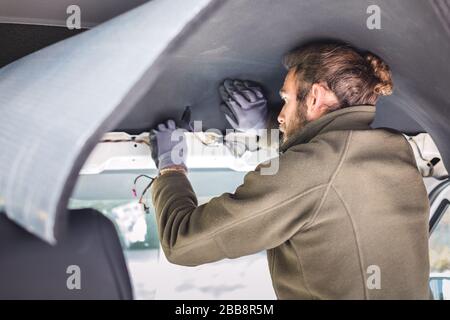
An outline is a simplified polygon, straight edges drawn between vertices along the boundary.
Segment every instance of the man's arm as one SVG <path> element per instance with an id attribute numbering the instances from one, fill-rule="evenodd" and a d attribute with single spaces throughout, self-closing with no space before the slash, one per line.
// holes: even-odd
<path id="1" fill-rule="evenodd" d="M 260 164 L 256 169 L 245 176 L 244 182 L 233 194 L 226 193 L 214 198 L 208 203 L 198 206 L 197 199 L 192 187 L 186 176 L 186 167 L 183 162 L 177 169 L 169 156 L 174 145 L 169 136 L 175 128 L 173 121 L 166 126 L 160 124 L 150 137 L 152 156 L 160 171 L 160 175 L 152 185 L 152 193 L 161 244 L 169 262 L 185 265 L 196 265 L 226 258 L 233 258 L 254 253 L 280 245 L 291 237 L 303 227 L 314 212 L 320 195 L 324 193 L 325 185 L 324 181 L 328 181 L 327 171 L 318 166 L 324 160 L 330 161 L 329 156 L 321 155 L 320 142 L 313 145 L 303 145 L 296 150 L 287 152 L 274 161 L 279 161 L 278 170 L 274 175 L 263 175 L 273 172 L 271 162 Z M 233 128 L 240 131 L 257 130 L 264 127 L 267 111 L 267 103 L 260 88 L 251 82 L 226 80 L 219 90 L 224 103 L 221 108 Z M 300 174 L 304 177 L 299 181 Z"/>
<path id="2" fill-rule="evenodd" d="M 270 176 L 260 174 L 262 164 L 254 171 L 247 174 L 242 185 L 233 193 L 226 193 L 212 199 L 208 203 L 198 206 L 197 198 L 189 181 L 184 173 L 176 170 L 165 171 L 157 178 L 152 186 L 152 193 L 161 244 L 168 260 L 177 264 L 192 266 L 215 261 L 225 258 L 235 258 L 278 246 L 290 238 L 306 223 L 313 212 L 320 196 L 324 191 L 326 185 L 312 180 L 301 183 L 292 177 L 292 170 L 308 169 L 308 150 L 305 150 L 303 159 L 299 152 L 283 154 L 278 173 Z M 301 158 L 305 164 L 289 166 L 288 162 L 298 162 Z"/>

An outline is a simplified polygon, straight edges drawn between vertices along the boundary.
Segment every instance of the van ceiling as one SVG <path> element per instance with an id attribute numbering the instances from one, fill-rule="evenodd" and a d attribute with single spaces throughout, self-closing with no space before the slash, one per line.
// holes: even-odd
<path id="1" fill-rule="evenodd" d="M 376 119 L 373 125 L 377 127 L 391 127 L 407 133 L 429 132 L 446 160 L 446 167 L 450 168 L 450 62 L 450 3 L 445 0 L 424 1 L 420 0 L 380 0 L 376 2 L 381 10 L 381 29 L 369 30 L 366 23 L 369 16 L 366 9 L 375 2 L 368 0 L 345 0 L 341 1 L 319 0 L 286 0 L 280 1 L 267 0 L 223 1 L 219 9 L 214 11 L 207 19 L 198 24 L 197 28 L 171 55 L 169 65 L 144 98 L 124 120 L 117 129 L 139 132 L 153 126 L 169 117 L 179 118 L 184 107 L 190 104 L 193 120 L 203 120 L 204 128 L 228 128 L 218 107 L 220 103 L 217 88 L 224 78 L 243 78 L 255 80 L 265 84 L 273 109 L 281 105 L 278 93 L 286 72 L 280 63 L 284 53 L 308 41 L 320 39 L 338 39 L 371 51 L 385 59 L 392 69 L 394 81 L 394 95 L 380 98 Z"/>
<path id="2" fill-rule="evenodd" d="M 219 110 L 218 84 L 225 78 L 240 78 L 251 79 L 263 83 L 275 114 L 282 104 L 277 95 L 286 72 L 280 63 L 283 53 L 310 40 L 323 39 L 336 39 L 345 41 L 378 54 L 391 66 L 394 79 L 394 95 L 380 99 L 374 126 L 394 128 L 407 133 L 430 132 L 442 152 L 447 156 L 447 169 L 450 158 L 450 146 L 448 142 L 450 135 L 450 92 L 449 88 L 450 67 L 448 61 L 450 46 L 449 3 L 444 0 L 425 1 L 419 0 L 379 0 L 376 4 L 381 8 L 381 30 L 369 30 L 366 26 L 366 21 L 369 16 L 366 11 L 373 1 L 349 0 L 341 1 L 319 0 L 285 0 L 281 2 L 268 0 L 225 1 L 206 19 L 197 25 L 196 30 L 170 56 L 170 62 L 162 75 L 141 101 L 116 129 L 133 133 L 139 133 L 170 117 L 179 118 L 185 106 L 190 104 L 194 120 L 203 120 L 204 128 L 226 129 L 228 125 Z M 50 43 L 72 35 L 71 31 L 55 27 L 15 26 L 0 24 L 0 48 L 8 48 L 6 57 L 0 52 L 0 63 L 4 64 Z M 11 32 L 15 28 L 21 32 Z"/>

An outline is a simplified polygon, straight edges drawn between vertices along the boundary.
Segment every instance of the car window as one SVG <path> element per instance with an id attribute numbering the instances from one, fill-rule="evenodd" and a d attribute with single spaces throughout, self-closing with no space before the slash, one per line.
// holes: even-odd
<path id="1" fill-rule="evenodd" d="M 447 195 L 450 195 L 447 190 L 443 190 L 441 196 L 437 199 L 436 203 L 431 206 L 433 210 L 432 211 L 431 223 L 432 227 L 429 244 L 430 262 L 430 286 L 435 299 L 444 300 L 450 300 L 450 202 L 448 199 Z"/>
<path id="2" fill-rule="evenodd" d="M 136 203 L 136 201 L 132 200 L 89 200 L 85 201 L 81 200 L 71 200 L 69 207 L 70 209 L 87 208 L 87 207 L 96 209 L 106 215 L 115 224 L 122 246 L 126 250 L 159 249 L 159 242 L 157 234 L 157 227 L 153 207 L 151 207 L 149 213 L 142 212 L 139 214 L 129 216 L 127 220 L 123 219 L 118 214 L 118 209 L 125 208 Z M 123 214 L 127 214 L 126 210 Z"/>
<path id="3" fill-rule="evenodd" d="M 272 286 L 265 251 L 252 255 L 236 259 L 227 259 L 196 267 L 185 267 L 172 264 L 167 261 L 160 247 L 154 209 L 151 203 L 151 193 L 146 194 L 146 203 L 149 207 L 148 213 L 136 209 L 137 199 L 132 195 L 133 179 L 143 172 L 136 171 L 123 171 L 98 174 L 80 175 L 75 190 L 69 203 L 69 209 L 90 207 L 98 210 L 111 219 L 115 225 L 123 248 L 134 290 L 134 296 L 138 299 L 245 299 L 250 296 L 260 299 L 276 299 Z M 207 202 L 213 197 L 226 192 L 233 192 L 241 184 L 246 173 L 225 169 L 209 169 L 205 170 L 190 170 L 189 179 L 196 193 L 199 204 Z M 138 196 L 148 183 L 145 179 L 137 183 L 136 188 Z M 151 171 L 146 173 L 152 177 L 157 173 Z"/>

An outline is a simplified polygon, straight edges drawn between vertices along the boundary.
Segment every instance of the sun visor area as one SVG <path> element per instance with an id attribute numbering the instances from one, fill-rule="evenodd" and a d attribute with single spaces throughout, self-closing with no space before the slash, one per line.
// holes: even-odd
<path id="1" fill-rule="evenodd" d="M 151 86 L 163 69 L 166 57 L 201 19 L 216 7 L 211 0 L 154 0 L 83 33 L 34 53 L 0 69 L 0 205 L 9 217 L 31 232 L 53 244 L 57 238 L 54 231 L 59 229 L 60 223 L 79 171 L 90 152 L 104 133 L 114 128 Z"/>

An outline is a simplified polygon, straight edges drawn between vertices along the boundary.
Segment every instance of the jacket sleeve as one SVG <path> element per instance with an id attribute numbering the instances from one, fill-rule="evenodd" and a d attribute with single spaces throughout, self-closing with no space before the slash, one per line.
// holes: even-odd
<path id="1" fill-rule="evenodd" d="M 168 260 L 176 264 L 192 266 L 215 261 L 225 258 L 235 258 L 278 246 L 294 235 L 308 220 L 313 213 L 325 188 L 326 174 L 322 168 L 311 166 L 317 156 L 309 146 L 296 151 L 290 151 L 280 156 L 278 172 L 273 175 L 263 175 L 260 171 L 270 167 L 270 161 L 261 164 L 253 171 L 246 174 L 243 184 L 238 187 L 234 193 L 226 193 L 211 199 L 208 203 L 198 206 L 196 195 L 187 177 L 181 172 L 168 172 L 158 177 L 152 185 L 152 194 L 161 245 Z M 304 180 L 300 179 L 302 175 L 306 176 Z"/>

